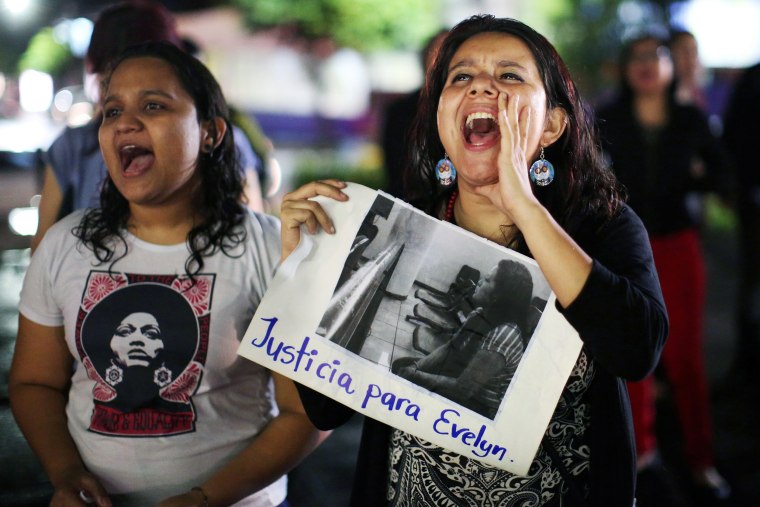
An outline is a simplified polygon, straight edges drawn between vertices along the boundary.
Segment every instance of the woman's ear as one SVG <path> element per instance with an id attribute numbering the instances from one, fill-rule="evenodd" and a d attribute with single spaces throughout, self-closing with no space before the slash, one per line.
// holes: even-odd
<path id="1" fill-rule="evenodd" d="M 561 137 L 564 132 L 567 125 L 567 113 L 562 107 L 555 107 L 548 112 L 545 128 L 541 138 L 541 146 L 548 147 Z"/>
<path id="2" fill-rule="evenodd" d="M 201 145 L 204 152 L 209 153 L 221 144 L 227 129 L 227 125 L 224 119 L 220 117 L 216 117 L 211 121 L 202 122 L 202 134 Z"/>

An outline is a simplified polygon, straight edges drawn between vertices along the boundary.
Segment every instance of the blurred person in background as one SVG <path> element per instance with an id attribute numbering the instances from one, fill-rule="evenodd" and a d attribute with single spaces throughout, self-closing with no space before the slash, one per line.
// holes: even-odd
<path id="1" fill-rule="evenodd" d="M 268 203 L 267 199 L 278 191 L 281 178 L 278 166 L 273 159 L 274 145 L 254 116 L 230 105 L 229 107 L 232 122 L 237 134 L 244 136 L 254 153 L 257 164 L 254 171 L 248 170 L 246 174 L 246 194 L 249 199 L 249 207 L 257 211 L 266 208 Z M 182 46 L 186 51 L 205 62 L 202 49 L 194 39 L 183 35 L 182 40 Z"/>
<path id="2" fill-rule="evenodd" d="M 670 31 L 668 44 L 674 64 L 674 76 L 676 85 L 675 96 L 678 103 L 694 105 L 703 111 L 708 117 L 713 133 L 719 136 L 722 132 L 724 115 L 730 93 L 733 88 L 733 80 L 732 73 L 722 69 L 707 69 L 703 66 L 700 56 L 698 41 L 694 33 L 683 28 L 673 27 Z"/>
<path id="3" fill-rule="evenodd" d="M 725 115 L 724 138 L 731 157 L 736 182 L 736 207 L 739 229 L 740 262 L 738 304 L 738 340 L 729 376 L 731 387 L 744 387 L 748 384 L 758 386 L 757 368 L 760 364 L 760 170 L 755 145 L 758 141 L 757 122 L 760 117 L 760 62 L 744 71 L 736 83 Z"/>
<path id="4" fill-rule="evenodd" d="M 147 0 L 133 0 L 110 5 L 99 14 L 94 24 L 90 42 L 85 58 L 85 71 L 84 84 L 87 95 L 95 105 L 94 118 L 86 125 L 79 127 L 67 127 L 44 154 L 45 168 L 43 186 L 39 208 L 39 218 L 37 231 L 31 242 L 33 252 L 49 227 L 59 219 L 75 210 L 99 205 L 100 186 L 107 171 L 97 142 L 97 133 L 102 118 L 100 107 L 100 83 L 110 61 L 129 45 L 149 41 L 166 41 L 182 48 L 182 41 L 177 32 L 175 20 L 171 13 L 161 4 Z M 243 169 L 249 174 L 260 162 L 243 135 L 235 134 L 235 141 Z M 261 210 L 261 196 L 257 183 L 253 189 L 247 189 L 246 195 L 254 210 Z"/>
<path id="5" fill-rule="evenodd" d="M 692 32 L 682 29 L 672 28 L 669 33 L 668 45 L 673 63 L 673 81 L 675 89 L 675 100 L 680 104 L 696 106 L 708 116 L 710 107 L 706 91 L 706 74 L 699 57 L 698 44 L 696 38 Z M 686 204 L 694 217 L 698 217 L 702 224 L 705 220 L 705 212 L 704 193 L 697 190 L 689 192 L 685 199 Z M 719 128 L 713 132 L 719 135 Z"/>
<path id="6" fill-rule="evenodd" d="M 693 33 L 682 29 L 671 29 L 668 44 L 673 62 L 675 86 L 675 99 L 682 104 L 691 104 L 706 112 L 708 108 L 707 98 L 704 90 L 705 80 L 705 71 L 700 61 L 697 41 Z"/>
<path id="7" fill-rule="evenodd" d="M 409 128 L 416 112 L 418 100 L 421 93 L 421 87 L 392 102 L 385 109 L 382 127 L 381 142 L 384 159 L 384 166 L 387 180 L 385 190 L 395 197 L 403 198 L 403 171 L 405 154 L 408 144 Z M 433 62 L 442 41 L 448 31 L 444 29 L 438 32 L 427 41 L 421 53 L 421 63 L 424 74 L 423 81 Z"/>
<path id="8" fill-rule="evenodd" d="M 708 388 L 704 364 L 703 332 L 706 279 L 699 227 L 701 222 L 689 206 L 689 196 L 695 191 L 725 191 L 719 184 L 726 168 L 725 155 L 718 140 L 710 131 L 705 113 L 693 106 L 680 104 L 675 98 L 674 67 L 664 34 L 651 30 L 625 42 L 620 55 L 620 82 L 617 98 L 597 110 L 602 143 L 612 169 L 627 190 L 630 205 L 641 217 L 648 231 L 670 321 L 670 332 L 658 367 L 672 392 L 683 440 L 683 447 L 695 487 L 714 499 L 726 499 L 730 493 L 730 486 L 715 468 L 712 441 L 712 428 Z M 660 480 L 665 471 L 660 465 L 655 427 L 655 378 L 651 376 L 641 381 L 628 383 L 634 419 L 640 481 L 639 492 L 642 505 L 648 505 L 650 492 L 656 498 L 663 498 L 662 484 L 653 487 L 650 477 Z"/>

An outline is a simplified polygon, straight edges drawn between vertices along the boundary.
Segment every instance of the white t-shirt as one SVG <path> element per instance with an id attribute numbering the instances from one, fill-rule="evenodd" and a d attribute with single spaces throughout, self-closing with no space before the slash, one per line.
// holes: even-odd
<path id="1" fill-rule="evenodd" d="M 114 263 L 98 264 L 92 252 L 80 243 L 70 230 L 78 224 L 83 212 L 76 212 L 51 227 L 32 259 L 23 284 L 19 309 L 26 318 L 46 326 L 64 326 L 66 343 L 75 361 L 67 407 L 68 427 L 89 470 L 98 476 L 118 505 L 145 506 L 203 483 L 214 471 L 245 448 L 277 412 L 269 371 L 237 355 L 237 347 L 274 272 L 280 255 L 279 222 L 273 217 L 249 213 L 245 223 L 247 241 L 228 255 L 219 252 L 204 260 L 204 267 L 191 286 L 183 268 L 190 253 L 185 243 L 169 246 L 150 244 L 127 233 L 128 254 Z M 235 505 L 244 506 L 274 506 L 286 498 L 286 477 Z"/>

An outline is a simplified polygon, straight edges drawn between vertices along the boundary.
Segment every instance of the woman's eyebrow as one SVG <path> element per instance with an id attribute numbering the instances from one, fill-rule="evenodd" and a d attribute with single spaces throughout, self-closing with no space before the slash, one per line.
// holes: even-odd
<path id="1" fill-rule="evenodd" d="M 527 68 L 523 65 L 515 61 L 511 60 L 503 60 L 498 63 L 498 67 L 514 67 L 518 68 L 522 70 L 527 70 Z"/>
<path id="2" fill-rule="evenodd" d="M 467 67 L 472 65 L 473 61 L 470 59 L 466 59 L 460 61 L 455 64 L 454 64 L 449 67 L 449 72 L 462 67 Z"/>
<path id="3" fill-rule="evenodd" d="M 169 99 L 173 99 L 174 95 L 165 91 L 158 89 L 148 89 L 140 92 L 140 97 L 144 98 L 150 96 L 160 96 Z M 106 97 L 103 101 L 103 103 L 113 100 L 117 100 L 120 94 L 111 94 Z"/>
<path id="4" fill-rule="evenodd" d="M 514 67 L 518 68 L 522 70 L 526 70 L 525 66 L 513 60 L 502 60 L 497 63 L 497 67 L 501 68 L 508 67 Z M 468 67 L 473 65 L 473 59 L 464 59 L 451 66 L 448 71 L 451 72 L 462 67 Z"/>

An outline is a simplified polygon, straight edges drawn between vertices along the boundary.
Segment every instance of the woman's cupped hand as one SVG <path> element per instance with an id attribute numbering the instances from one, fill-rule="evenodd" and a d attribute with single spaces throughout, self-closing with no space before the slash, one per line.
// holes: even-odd
<path id="1" fill-rule="evenodd" d="M 345 201 L 349 198 L 342 190 L 346 187 L 346 183 L 336 179 L 325 179 L 308 183 L 285 195 L 282 202 L 280 216 L 281 224 L 282 260 L 288 257 L 298 245 L 301 237 L 301 226 L 303 225 L 310 234 L 315 234 L 320 228 L 331 234 L 335 232 L 334 226 L 331 219 L 319 203 L 312 199 L 317 196 L 324 196 L 340 201 Z"/>
<path id="2" fill-rule="evenodd" d="M 532 190 L 529 177 L 528 158 L 538 147 L 528 145 L 529 138 L 528 134 L 534 121 L 532 108 L 528 106 L 521 107 L 519 95 L 508 97 L 506 93 L 500 93 L 498 99 L 498 122 L 501 134 L 500 145 L 500 152 L 497 160 L 499 177 L 497 182 L 476 188 L 476 192 L 485 196 L 499 209 L 508 215 L 519 228 L 521 212 L 537 202 Z"/>

